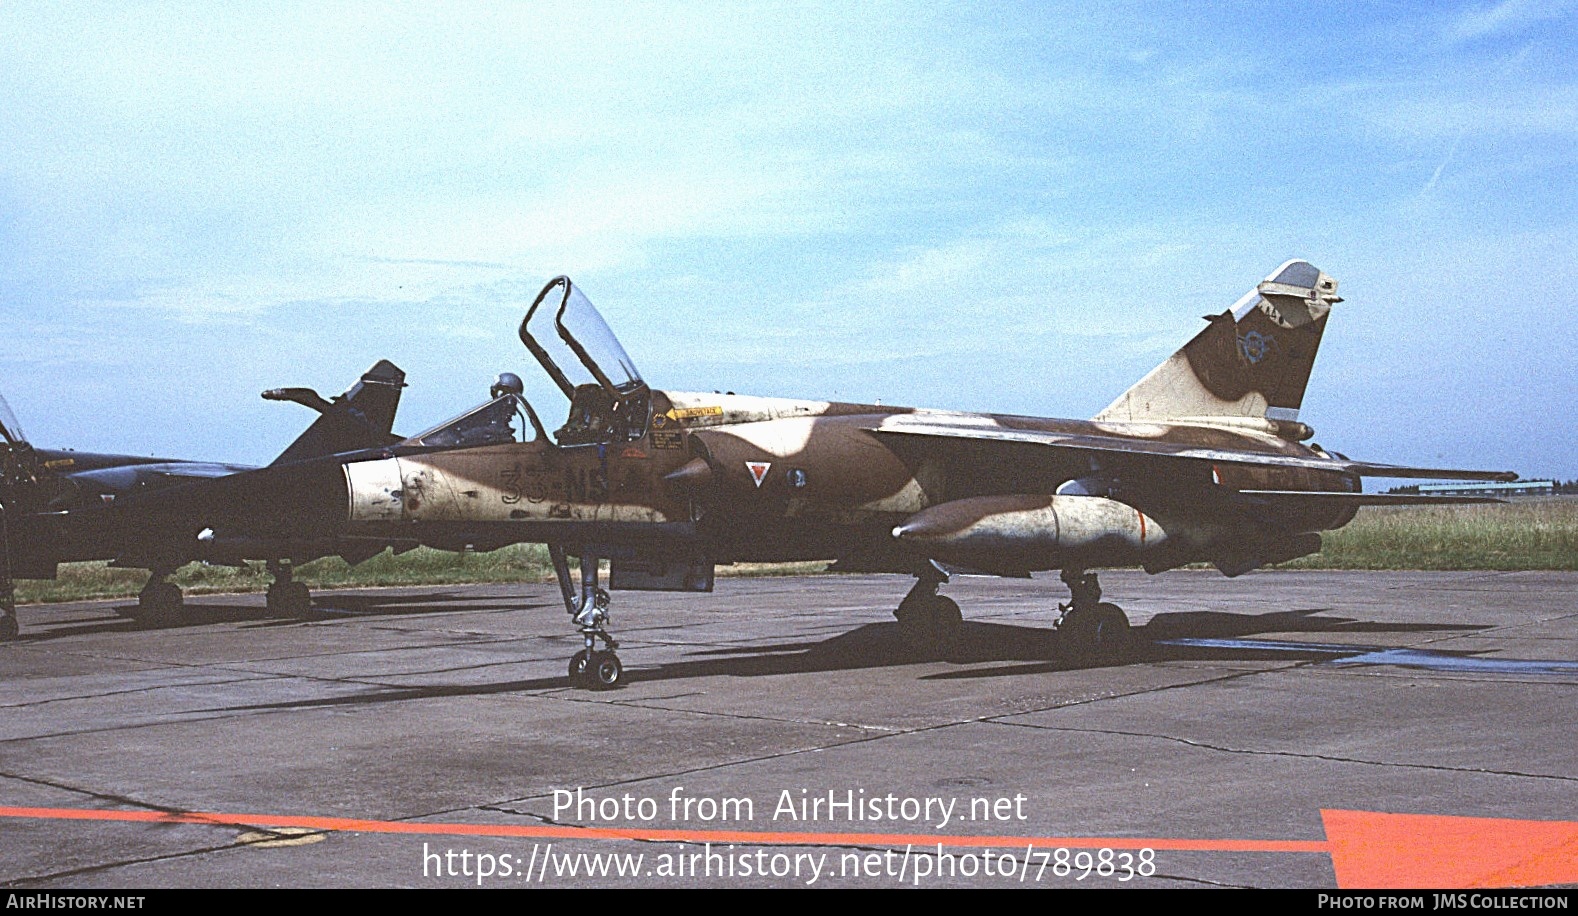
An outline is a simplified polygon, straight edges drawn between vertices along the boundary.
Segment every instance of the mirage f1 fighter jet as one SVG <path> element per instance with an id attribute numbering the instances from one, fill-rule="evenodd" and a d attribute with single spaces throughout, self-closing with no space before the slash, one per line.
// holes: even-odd
<path id="1" fill-rule="evenodd" d="M 284 478 L 266 471 L 214 481 L 234 494 L 213 502 L 232 514 L 188 523 L 285 532 L 309 523 L 320 533 L 415 539 L 440 548 L 486 550 L 514 542 L 547 543 L 567 608 L 585 643 L 569 664 L 573 684 L 608 687 L 622 679 L 598 562 L 610 561 L 610 589 L 710 591 L 718 562 L 831 560 L 842 570 L 914 574 L 917 582 L 895 611 L 902 632 L 919 643 L 945 643 L 960 628 L 960 608 L 937 591 L 955 572 L 1023 576 L 1059 569 L 1072 594 L 1056 622 L 1060 644 L 1095 657 L 1120 657 L 1129 639 L 1127 618 L 1117 606 L 1101 602 L 1095 568 L 1138 565 L 1153 573 L 1203 561 L 1232 576 L 1320 550 L 1320 531 L 1341 527 L 1364 505 L 1447 500 L 1361 492 L 1363 476 L 1507 481 L 1515 474 L 1366 464 L 1306 442 L 1314 433 L 1296 418 L 1338 284 L 1308 263 L 1290 260 L 1091 420 L 1066 420 L 651 389 L 586 297 L 565 276 L 550 281 L 527 310 L 518 335 L 568 401 L 568 419 L 550 432 L 521 394 L 520 378 L 506 372 L 483 405 L 388 449 L 321 462 L 317 473 Z M 580 558 L 580 584 L 571 577 L 570 555 Z"/>
<path id="2" fill-rule="evenodd" d="M 312 606 L 306 585 L 293 580 L 293 565 L 323 556 L 338 555 L 357 563 L 381 552 L 391 542 L 289 535 L 259 537 L 241 528 L 216 537 L 213 530 L 193 531 L 140 508 L 150 497 L 174 488 L 255 470 L 249 466 L 35 448 L 27 441 L 4 400 L 0 398 L 0 640 L 14 639 L 20 632 L 14 612 L 13 579 L 54 579 L 59 563 L 108 559 L 114 567 L 150 569 L 150 578 L 128 615 L 151 626 L 173 623 L 183 614 L 181 589 L 166 577 L 191 560 L 237 566 L 248 560 L 263 560 L 275 578 L 266 595 L 269 610 L 295 616 L 307 614 Z M 346 392 L 329 400 L 306 388 L 275 389 L 262 393 L 265 399 L 301 403 L 321 414 L 269 467 L 283 470 L 306 460 L 388 445 L 402 440 L 391 432 L 406 374 L 385 359 L 371 368 Z"/>

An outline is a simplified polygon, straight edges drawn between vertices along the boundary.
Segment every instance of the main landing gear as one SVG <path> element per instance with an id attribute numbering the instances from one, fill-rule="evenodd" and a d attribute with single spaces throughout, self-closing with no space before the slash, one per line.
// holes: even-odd
<path id="1" fill-rule="evenodd" d="M 184 598 L 180 587 L 166 579 L 176 570 L 167 568 L 156 568 L 151 571 L 149 579 L 139 594 L 136 608 L 119 612 L 146 627 L 165 627 L 179 625 L 185 618 Z"/>
<path id="2" fill-rule="evenodd" d="M 304 584 L 293 581 L 293 562 L 288 559 L 268 560 L 266 568 L 275 578 L 266 591 L 266 605 L 269 612 L 297 618 L 308 618 L 312 611 L 312 603 L 309 588 Z"/>
<path id="3" fill-rule="evenodd" d="M 910 650 L 925 657 L 940 658 L 947 656 L 957 645 L 962 631 L 962 615 L 958 604 L 949 598 L 938 594 L 938 588 L 949 579 L 946 573 L 929 566 L 925 572 L 918 574 L 916 583 L 893 613 L 898 622 L 901 639 Z"/>
<path id="4" fill-rule="evenodd" d="M 1064 647 L 1076 660 L 1094 663 L 1109 663 L 1124 660 L 1132 650 L 1132 637 L 1127 617 L 1117 605 L 1100 602 L 1101 591 L 1096 574 L 1076 569 L 1064 569 L 1060 578 L 1071 589 L 1071 600 L 1066 604 L 1059 604 L 1060 616 L 1054 626 Z"/>
<path id="5" fill-rule="evenodd" d="M 583 638 L 584 647 L 571 658 L 568 668 L 569 682 L 572 687 L 603 690 L 619 686 L 623 680 L 623 668 L 617 654 L 618 643 L 608 632 L 610 596 L 599 585 L 599 558 L 584 550 L 581 559 L 581 594 L 577 600 L 564 548 L 559 545 L 550 545 L 549 549 L 566 607 Z M 600 640 L 607 649 L 596 649 Z"/>
<path id="6" fill-rule="evenodd" d="M 20 629 L 15 612 L 15 604 L 14 585 L 8 580 L 0 581 L 0 642 L 12 641 L 18 638 Z"/>

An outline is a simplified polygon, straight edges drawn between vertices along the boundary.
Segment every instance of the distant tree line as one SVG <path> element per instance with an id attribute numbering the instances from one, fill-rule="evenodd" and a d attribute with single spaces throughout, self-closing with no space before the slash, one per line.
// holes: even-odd
<path id="1" fill-rule="evenodd" d="M 1554 481 L 1553 492 L 1557 494 L 1578 494 L 1578 480 L 1570 480 L 1566 481 Z M 1390 488 L 1385 492 L 1393 494 L 1419 494 L 1419 485 L 1404 485 Z"/>

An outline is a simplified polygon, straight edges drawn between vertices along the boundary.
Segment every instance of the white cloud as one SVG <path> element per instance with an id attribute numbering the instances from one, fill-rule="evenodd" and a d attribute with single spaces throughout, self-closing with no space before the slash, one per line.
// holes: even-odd
<path id="1" fill-rule="evenodd" d="M 1477 3 L 1464 8 L 1447 24 L 1446 33 L 1448 40 L 1454 42 L 1469 42 L 1480 38 L 1508 36 L 1522 34 L 1544 22 L 1565 16 L 1577 6 L 1572 0 L 1502 0 L 1491 4 Z"/>

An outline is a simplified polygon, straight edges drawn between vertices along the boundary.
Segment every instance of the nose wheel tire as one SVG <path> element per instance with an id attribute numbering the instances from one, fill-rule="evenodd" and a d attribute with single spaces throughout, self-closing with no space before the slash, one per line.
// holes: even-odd
<path id="1" fill-rule="evenodd" d="M 572 656 L 568 668 L 569 683 L 573 687 L 584 687 L 587 679 L 587 672 L 592 652 L 583 649 Z"/>
<path id="2" fill-rule="evenodd" d="M 594 653 L 588 667 L 589 685 L 592 689 L 606 690 L 622 684 L 623 670 L 621 662 L 613 652 L 603 651 Z"/>
<path id="3" fill-rule="evenodd" d="M 569 683 L 573 687 L 606 691 L 623 683 L 623 667 L 617 655 L 611 651 L 590 651 L 583 649 L 572 656 L 568 667 Z"/>

